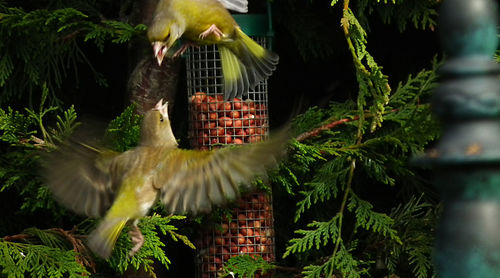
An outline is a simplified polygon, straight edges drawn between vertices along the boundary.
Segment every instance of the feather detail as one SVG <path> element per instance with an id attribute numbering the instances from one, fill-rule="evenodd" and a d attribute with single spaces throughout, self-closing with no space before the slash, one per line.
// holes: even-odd
<path id="1" fill-rule="evenodd" d="M 288 138 L 288 132 L 283 130 L 270 139 L 258 143 L 239 146 L 230 146 L 225 148 L 209 151 L 182 150 L 177 149 L 168 154 L 168 163 L 157 169 L 153 178 L 155 186 L 160 189 L 160 198 L 170 213 L 184 213 L 189 212 L 193 214 L 210 211 L 213 205 L 220 205 L 239 196 L 242 183 L 251 181 L 254 177 L 266 175 L 266 168 L 277 164 L 277 158 L 283 155 L 284 146 Z"/>
<path id="2" fill-rule="evenodd" d="M 242 13 L 247 13 L 248 11 L 248 1 L 246 0 L 218 0 L 226 9 L 231 10 Z"/>
<path id="3" fill-rule="evenodd" d="M 110 175 L 109 168 L 113 160 L 119 154 L 114 152 L 95 149 L 83 144 L 72 143 L 68 143 L 57 150 L 46 155 L 43 160 L 42 171 L 42 175 L 45 179 L 46 183 L 54 195 L 55 199 L 65 206 L 78 213 L 93 217 L 97 217 L 102 216 L 111 205 L 113 194 L 112 190 L 113 185 Z"/>
<path id="4" fill-rule="evenodd" d="M 225 98 L 228 99 L 235 97 L 240 97 L 247 94 L 249 89 L 253 89 L 258 83 L 264 80 L 271 75 L 276 68 L 279 60 L 279 56 L 271 51 L 267 50 L 254 41 L 249 37 L 238 27 L 235 27 L 236 38 L 230 42 L 219 44 L 219 52 L 220 54 L 224 79 L 224 90 Z"/>
<path id="5" fill-rule="evenodd" d="M 90 249 L 97 255 L 101 257 L 106 259 L 110 257 L 112 251 L 117 239 L 124 227 L 128 220 L 128 218 L 106 218 L 101 222 L 100 222 L 98 226 L 89 236 L 87 244 Z"/>

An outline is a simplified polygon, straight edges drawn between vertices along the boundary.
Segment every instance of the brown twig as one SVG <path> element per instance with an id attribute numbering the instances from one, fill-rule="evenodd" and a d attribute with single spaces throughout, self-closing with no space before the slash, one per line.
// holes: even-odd
<path id="1" fill-rule="evenodd" d="M 18 234 L 16 235 L 8 236 L 4 236 L 3 239 L 5 241 L 15 241 L 27 239 L 28 238 L 33 236 L 26 234 Z"/>
<path id="2" fill-rule="evenodd" d="M 53 228 L 49 230 L 57 233 L 61 235 L 72 244 L 74 251 L 76 255 L 76 261 L 83 266 L 91 268 L 94 274 L 96 270 L 95 268 L 95 264 L 90 255 L 88 250 L 79 237 L 74 234 L 75 228 L 69 231 L 64 230 L 60 228 Z"/>
<path id="3" fill-rule="evenodd" d="M 72 32 L 67 34 L 62 37 L 59 38 L 59 40 L 65 42 L 74 38 L 78 35 L 79 35 L 80 31 L 80 30 L 76 30 Z"/>
<path id="4" fill-rule="evenodd" d="M 297 136 L 295 139 L 300 142 L 312 137 L 319 136 L 320 132 L 331 129 L 339 125 L 354 121 L 359 120 L 359 115 L 357 115 L 351 118 L 343 118 L 345 119 L 336 120 L 321 126 L 310 131 L 305 132 Z M 365 119 L 372 117 L 373 117 L 373 113 L 367 113 L 363 115 Z M 399 109 L 391 109 L 391 110 L 384 113 L 385 114 L 391 113 L 399 111 Z"/>
<path id="5" fill-rule="evenodd" d="M 339 120 L 334 121 L 314 129 L 311 131 L 305 132 L 296 137 L 296 140 L 300 142 L 301 141 L 308 139 L 308 138 L 318 136 L 320 132 L 326 130 L 331 129 L 338 125 L 357 120 L 359 119 L 359 116 L 356 116 L 352 118 L 347 118 Z"/>

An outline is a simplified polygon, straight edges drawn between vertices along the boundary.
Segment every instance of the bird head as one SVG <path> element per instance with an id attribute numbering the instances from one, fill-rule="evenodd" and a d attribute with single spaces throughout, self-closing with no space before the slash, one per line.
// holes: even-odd
<path id="1" fill-rule="evenodd" d="M 177 142 L 174 136 L 171 128 L 171 124 L 168 113 L 168 102 L 163 103 L 162 98 L 160 100 L 155 106 L 155 107 L 148 111 L 144 116 L 141 128 L 141 145 L 146 146 L 177 146 Z"/>
<path id="2" fill-rule="evenodd" d="M 148 38 L 152 44 L 154 55 L 157 60 L 159 66 L 161 66 L 162 62 L 168 51 L 182 35 L 183 32 L 181 26 L 173 21 L 169 22 L 161 22 L 162 20 L 157 21 L 159 22 L 153 21 L 152 26 L 148 30 Z"/>

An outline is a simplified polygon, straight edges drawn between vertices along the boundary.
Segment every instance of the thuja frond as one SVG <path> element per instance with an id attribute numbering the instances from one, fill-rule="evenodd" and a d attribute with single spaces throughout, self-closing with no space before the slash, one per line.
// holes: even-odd
<path id="1" fill-rule="evenodd" d="M 434 30 L 436 23 L 436 19 L 438 14 L 436 9 L 439 1 L 433 0 L 398 0 L 395 5 L 387 7 L 379 7 L 378 11 L 386 24 L 393 22 L 395 22 L 401 32 L 405 31 L 407 27 L 407 23 L 413 23 L 413 27 L 417 29 L 429 29 Z"/>
<path id="2" fill-rule="evenodd" d="M 368 176 L 374 180 L 387 185 L 394 186 L 396 182 L 395 178 L 389 175 L 387 171 L 386 164 L 386 158 L 378 156 L 377 158 L 380 158 L 380 160 L 367 157 L 363 157 L 362 159 L 358 160 L 361 165 L 362 163 L 362 169 Z"/>
<path id="3" fill-rule="evenodd" d="M 122 43 L 129 41 L 132 37 L 143 33 L 147 27 L 143 25 L 132 26 L 118 21 L 96 21 L 80 11 L 70 8 L 52 10 L 42 9 L 28 11 L 18 8 L 0 7 L 0 35 L 10 39 L 0 41 L 0 51 L 3 55 L 0 59 L 0 89 L 2 89 L 2 96 L 0 102 L 8 100 L 13 97 L 31 96 L 41 90 L 43 83 L 47 86 L 51 94 L 49 101 L 52 104 L 58 103 L 57 95 L 66 77 L 72 73 L 78 83 L 78 66 L 83 63 L 88 66 L 98 84 L 105 86 L 106 82 L 102 75 L 97 73 L 81 48 L 81 37 L 84 41 L 93 41 L 102 52 L 105 42 Z"/>
<path id="4" fill-rule="evenodd" d="M 310 174 L 311 170 L 318 161 L 324 160 L 319 149 L 313 146 L 301 143 L 293 139 L 290 143 L 290 147 L 289 156 L 294 158 L 281 164 L 279 169 L 277 172 L 271 173 L 270 180 L 284 187 L 288 193 L 293 194 L 294 188 L 300 185 L 299 182 L 299 176 Z"/>
<path id="5" fill-rule="evenodd" d="M 141 24 L 134 26 L 128 24 L 123 22 L 110 20 L 106 20 L 101 22 L 97 24 L 89 22 L 83 29 L 86 34 L 83 41 L 93 41 L 97 45 L 101 52 L 105 51 L 104 50 L 104 45 L 106 41 L 110 41 L 119 44 L 127 42 L 133 37 L 138 35 L 144 32 L 147 28 L 145 25 Z"/>
<path id="6" fill-rule="evenodd" d="M 241 255 L 230 258 L 224 265 L 224 272 L 222 275 L 227 278 L 230 275 L 234 277 L 249 278 L 254 278 L 256 273 L 265 274 L 276 267 L 274 264 L 268 262 L 258 255 Z"/>
<path id="7" fill-rule="evenodd" d="M 279 166 L 279 170 L 274 172 L 276 174 L 271 174 L 269 177 L 269 181 L 273 183 L 277 184 L 281 186 L 286 190 L 288 194 L 294 195 L 293 188 L 300 184 L 297 177 L 290 167 L 289 167 L 283 163 Z"/>
<path id="8" fill-rule="evenodd" d="M 12 242 L 19 242 L 29 244 L 33 246 L 41 245 L 61 250 L 68 250 L 73 249 L 76 261 L 85 268 L 89 268 L 95 272 L 95 265 L 88 251 L 83 242 L 83 237 L 76 233 L 76 227 L 72 230 L 64 230 L 60 228 L 52 228 L 43 230 L 33 227 L 24 230 L 22 234 L 10 236 L 5 236 L 2 240 Z"/>
<path id="9" fill-rule="evenodd" d="M 139 141 L 140 133 L 140 123 L 143 117 L 135 113 L 135 105 L 130 105 L 117 117 L 110 122 L 106 130 L 105 138 L 111 146 L 110 146 L 113 150 L 122 152 L 136 146 Z"/>
<path id="10" fill-rule="evenodd" d="M 47 188 L 42 185 L 42 181 L 38 175 L 40 150 L 48 147 L 52 147 L 54 141 L 60 141 L 67 137 L 78 124 L 76 121 L 77 116 L 73 106 L 59 114 L 54 106 L 46 107 L 45 98 L 42 97 L 39 108 L 35 109 L 25 109 L 24 113 L 7 108 L 7 110 L 0 109 L 0 140 L 8 144 L 0 156 L 0 192 L 7 190 L 11 190 L 21 197 L 23 201 L 19 203 L 19 209 L 24 212 L 33 212 L 39 209 L 47 210 L 52 209 L 57 215 L 62 212 L 56 205 Z M 46 123 L 52 119 L 56 119 L 56 128 L 48 128 Z"/>
<path id="11" fill-rule="evenodd" d="M 42 244 L 49 247 L 62 249 L 66 248 L 66 250 L 69 246 L 68 242 L 53 230 L 41 230 L 33 227 L 24 230 L 23 233 L 32 236 L 26 239 L 27 242 L 33 244 Z"/>
<path id="12" fill-rule="evenodd" d="M 320 265 L 316 265 L 312 264 L 305 267 L 303 272 L 301 273 L 305 276 L 303 277 L 312 278 L 319 278 L 323 277 L 327 274 L 336 270 L 335 265 L 335 259 L 332 257 L 328 257 L 328 259 L 324 263 Z"/>
<path id="13" fill-rule="evenodd" d="M 314 247 L 317 249 L 329 243 L 332 239 L 336 239 L 338 235 L 339 231 L 339 226 L 338 228 L 340 218 L 338 214 L 326 222 L 314 222 L 307 224 L 308 228 L 313 228 L 307 230 L 299 229 L 294 232 L 302 237 L 290 240 L 291 245 L 286 248 L 286 251 L 283 256 L 284 258 L 291 254 L 296 253 L 304 252 Z"/>
<path id="14" fill-rule="evenodd" d="M 373 212 L 373 205 L 367 201 L 361 199 L 355 194 L 351 192 L 349 202 L 347 206 L 348 210 L 354 213 L 356 217 L 356 225 L 365 229 L 366 230 L 370 230 L 388 237 L 393 240 L 397 242 L 401 242 L 401 240 L 397 234 L 397 231 L 393 228 L 394 220 L 389 216 L 383 213 Z"/>
<path id="15" fill-rule="evenodd" d="M 52 129 L 51 128 L 51 132 L 58 141 L 62 141 L 70 136 L 74 131 L 76 127 L 80 124 L 77 120 L 77 114 L 75 110 L 73 105 L 68 109 L 64 111 L 62 116 L 58 115 L 56 116 L 57 120 L 56 124 L 56 128 Z"/>
<path id="16" fill-rule="evenodd" d="M 351 233 L 351 238 L 356 238 L 358 228 L 365 230 L 371 237 L 375 235 L 390 243 L 393 258 L 398 254 L 405 254 L 411 261 L 405 261 L 413 267 L 418 262 L 419 272 L 423 273 L 430 261 L 429 257 L 417 251 L 411 251 L 402 248 L 404 242 L 409 240 L 401 234 L 398 222 L 384 212 L 377 212 L 372 202 L 358 198 L 356 191 L 372 185 L 385 185 L 397 186 L 408 177 L 416 183 L 415 174 L 407 165 L 407 160 L 410 155 L 421 149 L 438 135 L 435 122 L 429 115 L 429 107 L 419 102 L 428 97 L 436 82 L 434 70 L 423 71 L 399 86 L 390 111 L 386 111 L 383 115 L 386 124 L 360 140 L 356 141 L 355 127 L 360 118 L 335 126 L 333 131 L 323 131 L 315 136 L 310 137 L 301 144 L 320 151 L 322 159 L 302 169 L 309 169 L 309 175 L 295 175 L 297 183 L 303 186 L 291 188 L 304 196 L 297 203 L 296 220 L 307 210 L 326 200 L 336 205 L 341 201 L 338 195 L 347 196 L 347 210 L 353 213 L 354 220 L 348 219 L 351 215 L 341 212 L 334 212 L 338 218 L 340 214 L 348 221 L 354 224 L 354 228 L 343 227 L 344 233 Z M 342 268 L 332 268 L 326 262 L 336 256 L 345 239 L 343 235 L 333 238 L 324 236 L 314 225 L 320 225 L 328 222 L 314 221 L 308 227 L 316 229 L 296 229 L 302 237 L 289 240 L 290 245 L 286 251 L 285 256 L 297 253 L 316 254 L 312 252 L 330 243 L 338 244 L 338 249 L 319 265 L 311 265 L 307 267 L 308 275 L 329 275 L 331 270 L 340 273 L 351 273 Z M 349 181 L 348 174 L 350 167 L 348 161 L 356 161 L 353 187 L 347 190 L 346 186 Z M 309 115 L 318 121 L 329 116 L 326 108 L 323 115 L 319 110 Z M 357 254 L 351 257 L 359 264 L 365 261 Z M 393 265 L 400 265 L 405 262 L 397 261 Z M 335 227 L 340 230 L 342 225 L 338 223 Z M 318 218 L 329 217 L 325 215 L 317 215 Z M 366 262 L 366 268 L 374 262 Z M 289 160 L 285 165 L 294 165 Z M 350 114 L 343 118 L 353 118 Z M 300 158 L 291 156 L 293 160 Z M 418 223 L 417 219 L 409 218 Z M 288 168 L 293 172 L 295 168 Z M 367 181 L 371 185 L 364 185 Z M 367 113 L 367 118 L 372 114 Z"/>
<path id="17" fill-rule="evenodd" d="M 382 1 L 361 0 L 357 1 L 356 12 L 359 16 L 360 21 L 364 27 L 369 29 L 369 23 L 368 16 L 374 13 L 377 13 L 385 24 L 396 23 L 401 33 L 406 30 L 409 23 L 416 29 L 427 29 L 434 30 L 436 25 L 437 11 L 436 9 L 440 1 L 435 0 L 386 0 Z M 334 3 L 338 1 L 333 1 L 332 6 Z"/>
<path id="18" fill-rule="evenodd" d="M 390 96 L 388 106 L 394 108 L 398 107 L 399 109 L 406 106 L 419 107 L 416 105 L 419 101 L 423 101 L 430 97 L 432 93 L 437 86 L 438 76 L 436 73 L 441 63 L 437 61 L 436 56 L 432 62 L 431 68 L 422 70 L 414 76 L 410 74 L 405 82 L 399 82 L 397 87 Z"/>
<path id="19" fill-rule="evenodd" d="M 410 247 L 407 252 L 408 254 L 408 261 L 412 268 L 412 272 L 416 278 L 427 278 L 431 272 L 433 268 L 432 262 L 429 258 L 431 258 L 432 248 L 418 248 Z"/>
<path id="20" fill-rule="evenodd" d="M 291 155 L 285 163 L 296 186 L 289 186 L 286 190 L 303 198 L 297 201 L 295 222 L 308 210 L 316 209 L 313 220 L 306 228 L 298 227 L 295 232 L 300 236 L 289 241 L 284 257 L 296 254 L 308 258 L 311 265 L 305 267 L 303 273 L 308 277 L 359 277 L 372 274 L 386 258 L 394 268 L 404 266 L 416 275 L 428 274 L 430 259 L 422 242 L 406 245 L 413 240 L 406 229 L 424 232 L 419 228 L 411 225 L 415 223 L 422 225 L 427 216 L 417 215 L 407 220 L 413 222 L 404 228 L 396 214 L 388 214 L 389 207 L 398 203 L 390 202 L 382 204 L 376 202 L 380 196 L 369 196 L 378 190 L 371 187 L 382 186 L 404 189 L 401 185 L 416 184 L 421 187 L 426 187 L 425 183 L 408 164 L 409 157 L 420 151 L 440 134 L 435 121 L 430 115 L 428 102 L 437 81 L 436 70 L 438 64 L 435 60 L 430 70 L 424 70 L 400 83 L 395 91 L 390 88 L 387 77 L 368 50 L 366 26 L 358 21 L 359 16 L 355 15 L 349 6 L 350 1 L 343 1 L 344 14 L 341 21 L 349 50 L 351 54 L 359 87 L 356 101 L 333 104 L 331 108 L 314 108 L 299 116 L 296 122 L 300 134 L 296 140 L 301 144 L 299 150 L 304 149 L 303 145 L 321 154 L 322 160 L 309 160 Z M 378 6 L 404 5 L 401 0 L 388 1 L 356 1 L 366 9 Z M 333 246 L 333 252 L 329 250 L 326 246 Z M 333 5 L 342 1 L 333 1 Z"/>
<path id="21" fill-rule="evenodd" d="M 58 29 L 74 25 L 76 21 L 84 20 L 85 15 L 74 9 L 62 9 L 54 11 L 38 10 L 27 12 L 18 8 L 8 8 L 1 11 L 0 30 L 1 37 L 7 37 L 11 39 L 0 42 L 0 51 L 4 54 L 0 66 L 0 85 L 3 89 L 3 94 L 1 100 L 5 101 L 9 97 L 28 93 L 41 86 L 45 82 L 53 94 L 61 85 L 63 80 L 67 73 L 67 69 L 74 67 L 82 57 L 74 40 L 63 40 L 64 33 L 59 33 Z"/>
<path id="22" fill-rule="evenodd" d="M 290 161 L 294 161 L 292 166 L 294 169 L 296 171 L 304 173 L 310 170 L 310 167 L 318 161 L 324 160 L 324 159 L 320 152 L 320 149 L 310 145 L 300 143 L 296 141 L 293 141 L 291 147 L 293 150 L 290 155 L 294 158 Z"/>
<path id="23" fill-rule="evenodd" d="M 296 116 L 293 120 L 293 130 L 299 134 L 306 131 L 309 131 L 311 128 L 316 126 L 323 121 L 325 116 L 325 111 L 322 109 L 317 108 L 319 107 L 310 107 L 302 114 Z"/>
<path id="24" fill-rule="evenodd" d="M 347 167 L 348 163 L 345 159 L 341 158 L 331 160 L 323 164 L 311 182 L 306 183 L 305 186 L 310 190 L 298 192 L 303 196 L 303 199 L 297 203 L 297 207 L 295 217 L 295 222 L 297 222 L 302 214 L 313 205 L 319 202 L 324 202 L 330 200 L 330 198 L 335 198 L 347 179 L 349 168 Z"/>
<path id="25" fill-rule="evenodd" d="M 9 107 L 7 112 L 0 108 L 0 132 L 2 132 L 0 139 L 5 142 L 13 144 L 20 144 L 27 143 L 33 135 L 37 133 L 37 129 L 42 132 L 42 140 L 44 139 L 51 140 L 50 135 L 45 128 L 43 121 L 44 117 L 54 112 L 58 108 L 53 106 L 45 107 L 45 102 L 49 93 L 49 90 L 44 83 L 38 112 L 32 109 L 25 108 L 26 115 L 25 115 L 18 111 L 14 111 Z M 74 127 L 74 119 L 76 119 L 76 113 L 70 111 L 66 111 L 71 118 L 71 122 L 64 122 L 61 117 L 61 121 L 60 124 L 66 124 L 70 127 Z"/>
<path id="26" fill-rule="evenodd" d="M 58 109 L 56 106 L 51 106 L 47 107 L 45 106 L 49 90 L 44 83 L 43 85 L 43 89 L 41 97 L 40 104 L 37 111 L 33 110 L 35 109 L 24 108 L 28 115 L 38 127 L 42 135 L 42 139 L 48 143 L 48 144 L 52 145 L 54 144 L 52 136 L 47 130 L 44 124 L 44 118 L 49 114 Z"/>
<path id="27" fill-rule="evenodd" d="M 46 102 L 49 95 L 49 89 L 45 84 L 41 87 L 43 88 L 40 102 L 37 110 L 33 109 L 25 108 L 28 118 L 30 118 L 35 126 L 41 133 L 42 137 L 40 138 L 36 138 L 38 144 L 50 148 L 54 147 L 56 142 L 61 142 L 69 137 L 73 132 L 76 127 L 80 124 L 77 120 L 77 114 L 73 106 L 64 111 L 62 111 L 63 115 L 56 114 L 55 111 L 60 110 L 60 108 L 55 106 L 46 106 Z M 55 113 L 56 123 L 56 128 L 47 128 L 45 121 L 48 116 L 53 116 Z"/>
<path id="28" fill-rule="evenodd" d="M 385 243 L 386 247 L 382 250 L 385 256 L 385 262 L 390 273 L 397 273 L 397 265 L 403 256 L 408 257 L 408 265 L 415 277 L 422 278 L 427 278 L 431 273 L 433 266 L 430 259 L 433 249 L 434 235 L 434 231 L 438 213 L 436 208 L 430 204 L 422 201 L 423 194 L 418 197 L 412 196 L 408 202 L 404 204 L 400 204 L 391 211 L 390 215 L 394 220 L 394 227 L 400 235 L 402 244 L 391 241 Z"/>
<path id="29" fill-rule="evenodd" d="M 14 111 L 10 106 L 7 110 L 0 109 L 0 140 L 9 144 L 18 144 L 21 140 L 25 140 L 31 137 L 31 135 L 36 134 L 36 131 L 31 129 L 32 125 L 33 125 L 32 120 L 27 117 L 23 114 L 18 111 Z"/>
<path id="30" fill-rule="evenodd" d="M 367 34 L 351 10 L 347 8 L 344 11 L 342 22 L 349 44 L 354 63 L 356 66 L 356 77 L 359 84 L 359 92 L 357 101 L 359 112 L 364 114 L 364 108 L 370 100 L 369 112 L 372 114 L 370 129 L 373 132 L 376 128 L 380 127 L 383 120 L 383 114 L 384 114 L 391 90 L 388 83 L 388 77 L 382 73 L 382 68 L 375 61 L 374 57 L 367 51 L 366 40 Z"/>
<path id="31" fill-rule="evenodd" d="M 82 277 L 90 274 L 82 264 L 78 263 L 75 259 L 75 254 L 73 250 L 67 250 L 41 245 L 37 245 L 0 240 L 0 266 L 2 273 L 8 277 Z"/>
<path id="32" fill-rule="evenodd" d="M 32 277 L 81 277 L 89 274 L 85 267 L 94 269 L 93 262 L 89 260 L 88 255 L 81 239 L 76 236 L 70 231 L 65 231 L 61 229 L 52 229 L 42 230 L 35 228 L 29 228 L 24 230 L 22 234 L 10 236 L 6 236 L 0 240 L 0 264 L 3 268 L 2 272 L 9 277 L 24 277 L 28 275 Z"/>
<path id="33" fill-rule="evenodd" d="M 163 217 L 154 213 L 152 216 L 142 218 L 139 227 L 144 237 L 144 245 L 134 256 L 130 257 L 129 252 L 132 247 L 132 244 L 128 235 L 128 229 L 124 229 L 117 242 L 111 258 L 108 261 L 111 267 L 123 274 L 127 269 L 131 267 L 137 270 L 141 268 L 146 272 L 154 276 L 153 259 L 155 259 L 168 268 L 171 262 L 162 248 L 166 246 L 159 236 L 159 231 L 164 235 L 169 235 L 175 241 L 181 240 L 185 244 L 191 248 L 196 249 L 186 236 L 177 233 L 177 228 L 169 223 L 173 220 L 181 220 L 186 218 L 183 216 L 173 216 Z"/>
<path id="34" fill-rule="evenodd" d="M 316 278 L 327 277 L 324 275 L 328 275 L 332 273 L 339 273 L 340 277 L 349 278 L 358 278 L 363 277 L 364 274 L 368 274 L 368 268 L 367 270 L 368 263 L 358 259 L 354 258 L 351 252 L 353 250 L 347 250 L 343 243 L 341 242 L 335 256 L 328 257 L 324 263 L 319 265 L 309 265 L 305 267 L 302 273 L 305 278 Z M 333 277 L 337 277 L 335 274 Z"/>

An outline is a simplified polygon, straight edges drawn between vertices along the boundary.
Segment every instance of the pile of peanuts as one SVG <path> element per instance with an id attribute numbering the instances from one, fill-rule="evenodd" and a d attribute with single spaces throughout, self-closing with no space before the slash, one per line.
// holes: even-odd
<path id="1" fill-rule="evenodd" d="M 226 101 L 221 93 L 213 96 L 202 92 L 197 92 L 189 98 L 191 112 L 192 134 L 192 146 L 201 149 L 208 149 L 213 146 L 221 144 L 240 144 L 257 142 L 261 140 L 266 136 L 269 126 L 268 121 L 267 108 L 266 104 L 257 102 L 252 100 L 242 100 L 238 98 L 234 98 Z"/>
<path id="2" fill-rule="evenodd" d="M 241 198 L 237 208 L 233 210 L 231 217 L 222 221 L 220 228 L 211 233 L 204 235 L 201 241 L 199 250 L 202 250 L 201 262 L 202 268 L 202 278 L 215 278 L 222 269 L 223 263 L 227 261 L 232 257 L 242 254 L 246 254 L 251 256 L 258 255 L 268 262 L 274 261 L 273 224 L 272 208 L 269 197 L 264 193 L 255 193 Z M 259 274 L 257 277 L 265 277 Z"/>

